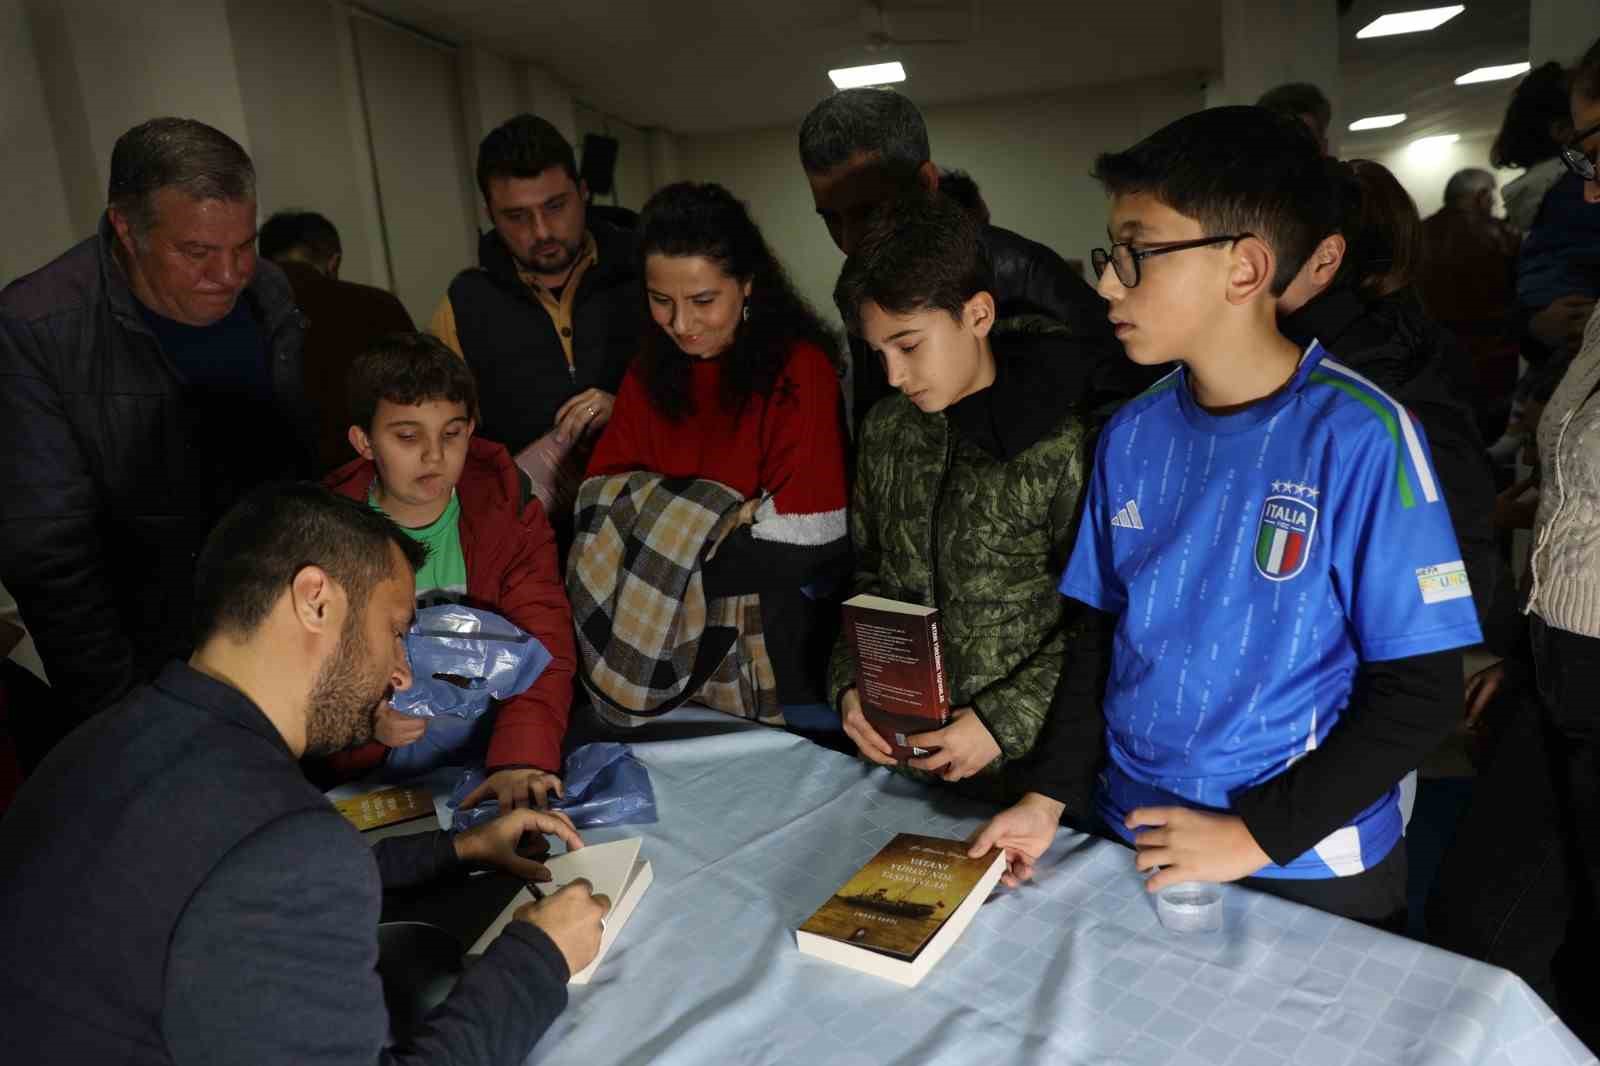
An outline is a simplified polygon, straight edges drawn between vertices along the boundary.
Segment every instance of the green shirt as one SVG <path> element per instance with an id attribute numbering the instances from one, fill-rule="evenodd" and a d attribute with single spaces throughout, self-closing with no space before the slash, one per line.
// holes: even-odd
<path id="1" fill-rule="evenodd" d="M 427 560 L 415 575 L 417 603 L 420 608 L 447 602 L 458 602 L 466 597 L 467 589 L 467 571 L 459 534 L 460 507 L 458 495 L 454 491 L 443 513 L 429 525 L 418 528 L 401 527 L 407 536 L 425 545 L 428 550 Z M 376 498 L 376 484 L 367 497 L 369 506 L 376 510 L 382 510 Z"/>

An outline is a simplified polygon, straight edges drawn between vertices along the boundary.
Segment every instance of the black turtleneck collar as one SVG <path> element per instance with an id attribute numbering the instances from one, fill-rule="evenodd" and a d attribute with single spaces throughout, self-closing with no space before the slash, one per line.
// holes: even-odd
<path id="1" fill-rule="evenodd" d="M 1054 430 L 1081 400 L 1083 370 L 1074 363 L 1075 352 L 1052 333 L 1009 333 L 996 331 L 989 337 L 995 359 L 996 377 L 992 385 L 951 405 L 944 413 L 953 429 L 995 458 L 1006 462 L 1016 457 Z"/>

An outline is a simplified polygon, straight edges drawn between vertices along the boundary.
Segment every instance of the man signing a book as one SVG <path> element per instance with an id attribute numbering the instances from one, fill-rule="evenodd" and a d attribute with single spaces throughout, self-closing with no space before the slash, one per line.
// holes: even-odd
<path id="1" fill-rule="evenodd" d="M 369 740 L 376 707 L 410 682 L 403 641 L 414 612 L 414 575 L 425 551 L 380 513 L 310 485 L 276 485 L 253 492 L 220 521 L 197 560 L 195 598 L 196 652 L 74 732 L 40 765 L 0 824 L 0 849 L 10 868 L 0 882 L 0 1024 L 9 1060 L 33 1063 L 295 1063 L 301 1066 L 447 1063 L 520 1064 L 567 1001 L 566 982 L 596 955 L 609 901 L 580 881 L 521 911 L 435 1011 L 397 1045 L 385 1048 L 389 1020 L 376 967 L 381 889 L 419 884 L 467 862 L 494 864 L 532 880 L 549 879 L 548 871 L 515 851 L 524 833 L 551 834 L 575 849 L 584 844 L 562 814 L 521 809 L 452 839 L 439 832 L 386 839 L 372 849 L 301 773 L 296 760 Z"/>

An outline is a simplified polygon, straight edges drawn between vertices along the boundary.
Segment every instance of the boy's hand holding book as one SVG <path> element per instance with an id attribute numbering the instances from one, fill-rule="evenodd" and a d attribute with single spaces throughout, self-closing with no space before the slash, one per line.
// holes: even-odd
<path id="1" fill-rule="evenodd" d="M 852 687 L 845 691 L 841 700 L 841 717 L 844 731 L 856 745 L 862 757 L 879 765 L 888 766 L 896 765 L 893 750 L 888 743 L 867 720 L 862 709 L 860 698 L 856 688 Z"/>
<path id="2" fill-rule="evenodd" d="M 1007 864 L 1000 881 L 1013 889 L 1032 877 L 1035 863 L 1049 847 L 1055 836 L 1065 805 L 1040 793 L 1030 791 L 1016 804 L 997 815 L 979 829 L 972 839 L 968 852 L 969 857 L 977 858 L 997 847 L 1004 851 Z"/>
<path id="3" fill-rule="evenodd" d="M 1154 893 L 1172 884 L 1191 881 L 1217 883 L 1234 881 L 1252 875 L 1273 861 L 1263 851 L 1240 816 L 1170 806 L 1137 808 L 1129 812 L 1124 823 L 1131 830 L 1147 827 L 1134 836 L 1137 869 L 1142 872 L 1157 870 L 1145 883 L 1146 891 Z"/>
<path id="4" fill-rule="evenodd" d="M 955 782 L 973 776 L 1001 755 L 1001 749 L 982 721 L 969 706 L 953 710 L 950 723 L 942 728 L 909 736 L 907 741 L 913 746 L 932 750 L 933 754 L 907 761 L 910 767 L 939 774 L 946 781 Z"/>

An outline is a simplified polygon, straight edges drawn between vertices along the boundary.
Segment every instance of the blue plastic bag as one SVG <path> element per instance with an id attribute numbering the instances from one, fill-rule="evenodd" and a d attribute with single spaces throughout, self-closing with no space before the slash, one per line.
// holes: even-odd
<path id="1" fill-rule="evenodd" d="M 405 639 L 413 678 L 410 688 L 394 694 L 391 704 L 402 715 L 427 718 L 449 716 L 471 721 L 481 718 L 494 700 L 503 700 L 522 693 L 531 686 L 553 658 L 541 642 L 496 613 L 450 603 L 421 610 Z"/>
<path id="2" fill-rule="evenodd" d="M 581 746 L 572 752 L 566 762 L 563 780 L 565 798 L 551 798 L 550 808 L 566 813 L 578 829 L 617 825 L 652 823 L 657 820 L 656 805 L 648 771 L 624 743 L 598 742 Z M 450 830 L 454 833 L 491 820 L 499 815 L 498 803 L 492 799 L 481 800 L 474 808 L 461 809 L 460 802 L 486 779 L 484 768 L 476 767 L 464 771 L 446 804 L 453 812 Z"/>

